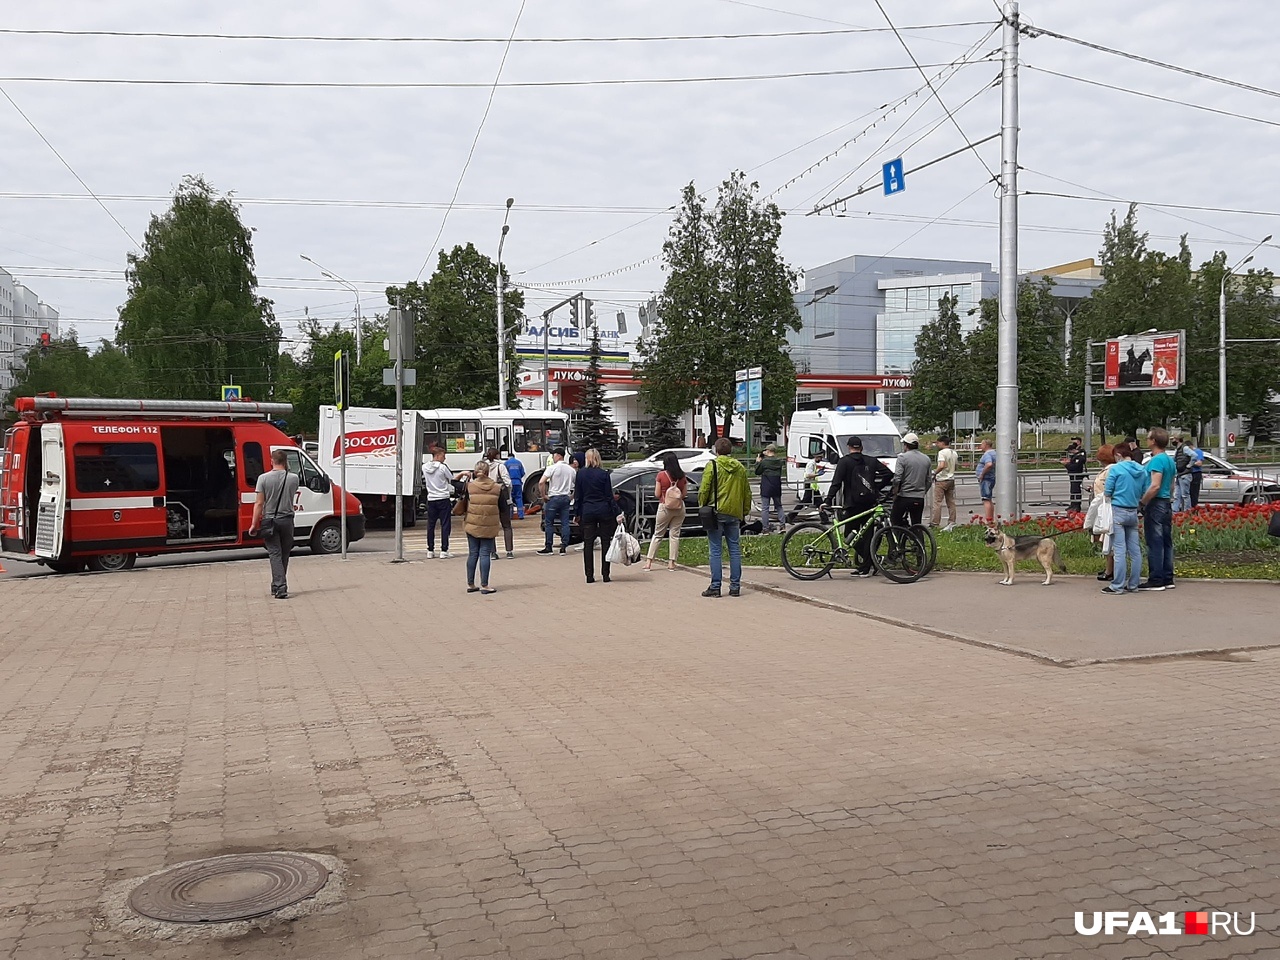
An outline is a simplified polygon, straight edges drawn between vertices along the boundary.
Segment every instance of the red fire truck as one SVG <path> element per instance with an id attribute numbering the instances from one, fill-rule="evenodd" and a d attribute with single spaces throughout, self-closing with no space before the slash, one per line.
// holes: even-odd
<path id="1" fill-rule="evenodd" d="M 290 414 L 291 404 L 240 402 L 61 398 L 51 396 L 17 399 L 18 423 L 6 432 L 0 474 L 0 556 L 41 563 L 59 572 L 130 569 L 138 556 L 261 545 L 261 539 L 248 537 L 258 475 L 269 468 L 272 450 L 285 449 L 290 470 L 301 478 L 294 505 L 296 537 L 317 553 L 334 553 L 340 549 L 341 490 L 269 418 Z M 358 499 L 346 493 L 349 541 L 361 540 L 366 528 Z"/>

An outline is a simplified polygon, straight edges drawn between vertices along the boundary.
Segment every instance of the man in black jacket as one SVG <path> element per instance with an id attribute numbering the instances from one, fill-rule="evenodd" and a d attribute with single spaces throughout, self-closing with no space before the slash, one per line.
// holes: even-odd
<path id="1" fill-rule="evenodd" d="M 1081 438 L 1073 437 L 1066 451 L 1066 455 L 1061 460 L 1068 474 L 1070 495 L 1069 512 L 1081 513 L 1082 499 L 1082 487 L 1086 469 L 1087 459 Z"/>
<path id="2" fill-rule="evenodd" d="M 824 506 L 830 506 L 838 493 L 841 500 L 839 518 L 843 520 L 873 508 L 882 490 L 893 483 L 893 473 L 877 458 L 865 456 L 862 452 L 863 443 L 859 437 L 850 437 L 847 442 L 849 453 L 838 461 Z M 856 547 L 858 563 L 853 575 L 862 577 L 871 576 L 873 569 L 870 547 L 870 535 L 859 538 Z"/>

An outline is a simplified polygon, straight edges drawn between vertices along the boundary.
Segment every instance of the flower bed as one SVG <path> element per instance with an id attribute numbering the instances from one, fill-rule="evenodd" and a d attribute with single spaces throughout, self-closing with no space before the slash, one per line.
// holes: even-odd
<path id="1" fill-rule="evenodd" d="M 1280 580 L 1280 540 L 1268 536 L 1266 532 L 1271 513 L 1280 509 L 1280 503 L 1237 506 L 1204 506 L 1175 515 L 1173 524 L 1175 543 L 1175 576 Z M 1082 530 L 1083 514 L 1052 514 L 1039 517 L 1024 516 L 1001 525 L 1012 535 L 1054 535 L 1069 574 L 1096 574 L 1104 563 L 1090 537 Z M 1000 571 L 1001 565 L 994 551 L 985 542 L 986 527 L 977 519 L 967 525 L 938 535 L 938 570 Z M 779 535 L 742 537 L 743 563 L 748 566 L 781 566 Z M 701 537 L 682 539 L 679 561 L 694 566 L 707 563 L 707 541 Z M 659 553 L 665 560 L 665 541 Z"/>

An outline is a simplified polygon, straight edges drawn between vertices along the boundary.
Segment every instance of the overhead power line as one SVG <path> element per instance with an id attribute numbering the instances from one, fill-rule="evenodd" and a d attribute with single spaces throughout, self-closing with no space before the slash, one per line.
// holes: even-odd
<path id="1" fill-rule="evenodd" d="M 937 88 L 932 87 L 927 76 L 926 83 L 897 100 L 883 106 L 879 117 L 857 134 L 766 195 L 766 199 L 771 198 L 802 179 L 864 136 L 911 100 L 927 90 L 936 91 L 956 76 L 963 67 L 985 60 L 975 61 L 971 59 L 991 35 L 992 29 L 945 68 L 939 71 L 933 78 L 938 84 Z M 928 101 L 923 99 L 890 136 L 886 143 L 890 142 L 920 111 Z M 860 168 L 860 164 L 822 192 L 824 198 L 846 181 Z"/>
<path id="2" fill-rule="evenodd" d="M 446 209 L 451 205 L 446 201 L 368 200 L 336 198 L 244 197 L 237 195 L 233 199 L 237 204 L 254 205 L 295 205 L 302 206 L 413 209 Z M 636 205 L 568 204 L 533 204 L 521 203 L 521 208 L 527 211 L 582 214 L 647 214 L 661 212 L 669 208 Z M 34 192 L 0 191 L 0 199 L 37 200 L 80 200 L 91 199 L 83 194 Z M 98 194 L 104 201 L 121 202 L 170 202 L 173 197 L 158 195 L 120 195 Z M 505 205 L 501 203 L 471 203 L 453 203 L 454 210 L 501 211 Z"/>
<path id="3" fill-rule="evenodd" d="M 1280 126 L 1280 122 L 1254 116 L 1242 114 L 1142 91 L 1089 79 L 1041 67 L 1037 67 L 1024 62 L 1021 66 L 1030 70 L 1098 87 L 1170 104 L 1178 105 L 1206 112 L 1272 126 Z"/>
<path id="4" fill-rule="evenodd" d="M 157 39 L 233 40 L 303 42 L 380 43 L 494 44 L 498 43 L 545 44 L 628 43 L 816 37 L 888 32 L 889 28 L 874 27 L 803 31 L 778 31 L 754 33 L 588 37 L 526 37 L 511 39 L 500 37 L 325 35 L 246 34 L 182 32 L 40 29 L 0 28 L 0 34 L 35 36 L 100 37 Z M 902 27 L 906 31 L 937 30 L 982 25 L 985 21 L 925 24 Z"/>
<path id="5" fill-rule="evenodd" d="M 431 260 L 457 198 L 491 108 L 501 75 L 511 48 L 511 44 L 519 25 L 527 0 L 521 0 L 513 25 L 492 83 L 485 106 L 449 203 L 444 212 L 439 229 L 415 278 L 415 282 L 419 279 Z M 510 201 L 507 204 L 509 210 Z"/>
<path id="6" fill-rule="evenodd" d="M 904 156 L 915 147 L 927 139 L 946 122 L 946 117 L 939 118 L 921 131 L 915 131 L 903 138 L 910 137 L 910 141 L 900 146 L 891 146 L 898 142 L 898 137 L 909 123 L 923 108 L 929 101 L 925 100 L 881 143 L 878 149 L 872 151 L 859 163 L 836 181 L 821 191 L 819 196 L 815 194 L 806 199 L 802 205 L 809 206 L 817 196 L 816 204 L 820 205 L 834 192 L 841 187 L 877 157 L 882 157 L 886 148 L 892 147 L 891 155 L 895 153 L 899 156 Z M 985 93 L 996 87 L 996 81 L 988 81 L 956 108 L 954 112 L 959 113 Z M 866 188 L 881 175 L 878 172 L 872 172 L 859 186 Z M 942 82 L 949 82 L 950 77 Z"/>
<path id="7" fill-rule="evenodd" d="M 345 81 L 274 81 L 135 78 L 0 77 L 0 83 L 37 83 L 163 86 L 329 89 L 468 89 L 496 87 L 501 88 L 537 88 L 733 82 L 890 73 L 914 70 L 913 66 L 900 65 L 849 69 L 724 76 L 541 81 L 508 81 L 495 84 L 477 81 L 451 82 L 405 81 L 367 82 Z M 945 66 L 937 63 L 921 65 L 929 69 Z"/>
<path id="8" fill-rule="evenodd" d="M 943 109 L 947 116 L 966 144 L 970 144 L 970 138 L 960 126 L 954 115 L 941 97 L 937 89 L 910 49 L 898 29 L 893 23 L 880 0 L 873 0 L 886 21 L 892 29 L 895 36 L 927 84 L 934 98 Z M 992 181 L 997 179 L 995 174 L 982 156 L 974 149 L 974 155 L 986 171 Z"/>
<path id="9" fill-rule="evenodd" d="M 1029 196 L 1040 196 L 1113 203 L 1118 202 L 1156 208 L 1224 213 L 1229 214 L 1280 218 L 1280 212 L 1211 206 L 1143 201 L 1101 196 L 1091 196 L 1053 192 L 1027 190 L 1019 193 Z"/>
<path id="10" fill-rule="evenodd" d="M 1033 39 L 1042 35 L 1076 44 L 1098 51 L 1169 70 L 1190 76 L 1273 97 L 1280 98 L 1280 92 L 1266 88 L 1230 79 L 1158 60 L 1067 35 L 1036 26 L 1026 25 L 1021 28 L 1021 32 Z"/>
<path id="11" fill-rule="evenodd" d="M 976 147 L 999 137 L 1001 133 L 997 133 L 967 144 L 948 153 L 919 165 L 909 170 L 904 170 L 904 176 L 909 173 L 914 173 L 966 151 L 976 149 Z M 853 193 L 820 206 L 816 207 L 806 215 L 819 214 L 868 191 L 873 188 L 869 186 L 863 186 Z M 935 218 L 931 222 L 938 222 L 939 218 Z"/>
<path id="12" fill-rule="evenodd" d="M 136 248 L 141 249 L 138 243 L 119 220 L 95 193 L 36 125 L 4 89 L 0 87 L 0 94 L 4 97 L 77 181 L 125 235 Z"/>
<path id="13" fill-rule="evenodd" d="M 1128 198 L 1121 197 L 1088 185 L 1027 168 L 1021 168 L 1031 173 L 1091 193 L 1094 197 L 1084 197 L 1080 199 L 1106 198 L 1120 203 L 1142 205 Z M 1219 226 L 1207 223 L 1168 209 L 1162 205 L 1147 205 L 1151 209 L 1167 217 L 1189 223 L 1242 239 L 1249 239 L 1251 243 L 1256 239 Z"/>

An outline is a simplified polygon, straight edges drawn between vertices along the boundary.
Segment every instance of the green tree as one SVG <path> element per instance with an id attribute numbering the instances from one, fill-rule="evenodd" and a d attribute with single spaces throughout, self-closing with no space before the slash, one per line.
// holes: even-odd
<path id="1" fill-rule="evenodd" d="M 574 431 L 580 447 L 598 449 L 607 456 L 612 452 L 617 434 L 616 424 L 608 417 L 606 410 L 607 405 L 601 380 L 601 352 L 598 327 L 593 327 L 587 370 L 578 417 L 574 424 Z"/>
<path id="2" fill-rule="evenodd" d="M 937 429 L 949 430 L 953 412 L 968 408 L 962 405 L 968 401 L 965 377 L 969 366 L 959 316 L 956 310 L 957 298 L 945 294 L 938 302 L 938 316 L 923 327 L 916 339 L 915 350 L 916 358 L 912 368 L 913 388 L 906 396 L 906 411 L 912 430 L 925 432 Z"/>
<path id="3" fill-rule="evenodd" d="M 163 216 L 151 218 L 140 254 L 128 255 L 128 299 L 121 309 L 117 342 L 133 362 L 149 396 L 188 399 L 217 399 L 221 385 L 232 382 L 243 385 L 245 396 L 263 400 L 273 395 L 281 331 L 273 316 L 271 301 L 258 296 L 251 231 L 242 223 L 237 206 L 226 196 L 218 197 L 211 186 L 199 177 L 186 177 L 176 191 L 170 208 Z"/>
<path id="4" fill-rule="evenodd" d="M 14 371 L 15 382 L 4 401 L 11 405 L 17 397 L 48 393 L 76 397 L 117 398 L 137 396 L 141 390 L 131 360 L 118 347 L 104 342 L 93 354 L 78 341 L 76 331 L 72 329 L 62 336 L 53 340 L 46 354 L 35 347 L 21 357 Z"/>
<path id="5" fill-rule="evenodd" d="M 498 403 L 496 292 L 495 288 L 496 264 L 470 243 L 440 253 L 436 269 L 425 285 L 415 282 L 387 288 L 387 300 L 415 312 L 416 356 L 410 363 L 417 368 L 418 386 L 406 390 L 406 405 L 421 408 L 444 407 L 478 408 Z M 508 396 L 517 397 L 518 363 L 514 355 L 515 337 L 524 321 L 524 296 L 520 290 L 504 290 L 503 322 L 508 362 Z M 508 279 L 503 266 L 503 284 Z"/>
<path id="6" fill-rule="evenodd" d="M 1148 235 L 1138 229 L 1135 208 L 1131 205 L 1122 221 L 1113 212 L 1105 228 L 1100 261 L 1105 282 L 1093 295 L 1088 309 L 1079 316 L 1073 328 L 1073 348 L 1068 380 L 1072 401 L 1082 402 L 1086 341 L 1101 342 L 1120 335 L 1140 333 L 1149 329 L 1164 330 L 1188 329 L 1188 337 L 1198 344 L 1205 340 L 1206 330 L 1196 328 L 1196 301 L 1204 297 L 1203 289 L 1198 293 L 1191 266 L 1190 252 L 1184 235 L 1174 256 L 1147 248 Z M 1109 395 L 1094 391 L 1094 411 L 1102 423 L 1105 432 L 1129 433 L 1157 424 L 1165 424 L 1185 407 L 1185 400 L 1180 394 L 1148 391 L 1120 391 Z M 1204 376 L 1197 363 L 1196 378 Z M 1194 369 L 1188 364 L 1189 378 Z"/>
<path id="7" fill-rule="evenodd" d="M 1219 291 L 1229 261 L 1225 252 L 1218 252 L 1200 267 L 1193 279 L 1192 318 L 1187 328 L 1186 383 L 1177 395 L 1180 401 L 1174 414 L 1181 425 L 1192 427 L 1212 424 L 1216 430 L 1218 392 Z M 1227 412 L 1246 417 L 1250 422 L 1250 432 L 1270 433 L 1270 396 L 1280 388 L 1280 344 L 1255 342 L 1231 344 L 1227 347 Z M 1272 294 L 1275 278 L 1269 270 L 1253 271 L 1227 279 L 1227 340 L 1272 340 L 1280 336 L 1280 305 Z"/>
<path id="8" fill-rule="evenodd" d="M 1061 317 L 1053 297 L 1053 281 L 1047 277 L 1035 282 L 1027 277 L 1019 283 L 1017 293 L 1019 419 L 1025 422 L 1033 422 L 1064 413 L 1069 400 L 1064 396 L 1063 381 L 1065 370 Z M 982 427 L 987 430 L 994 425 L 998 364 L 998 299 L 988 298 L 981 301 L 979 323 L 965 338 L 966 372 L 964 379 L 965 409 L 978 409 Z"/>
<path id="9" fill-rule="evenodd" d="M 670 413 L 657 413 L 651 417 L 651 430 L 645 448 L 645 454 L 651 454 L 663 449 L 683 446 L 686 441 L 685 432 L 677 416 Z"/>
<path id="10" fill-rule="evenodd" d="M 795 399 L 795 369 L 787 350 L 786 331 L 800 329 L 800 319 L 793 300 L 797 274 L 778 253 L 782 213 L 776 205 L 756 199 L 757 183 L 749 183 L 741 172 L 735 172 L 720 185 L 715 209 L 709 211 L 692 183 L 683 189 L 681 206 L 662 250 L 668 277 L 658 301 L 659 328 L 640 342 L 641 374 L 645 399 L 656 409 L 674 413 L 701 401 L 706 407 L 712 433 L 732 418 L 736 370 L 759 365 L 764 371 L 761 422 L 778 425 Z"/>
<path id="11" fill-rule="evenodd" d="M 291 431 L 312 434 L 318 433 L 319 407 L 334 403 L 333 361 L 336 350 L 346 350 L 352 359 L 351 388 L 353 406 L 388 407 L 394 405 L 394 388 L 382 383 L 382 369 L 390 364 L 382 344 L 386 327 L 385 317 L 376 317 L 364 323 L 365 340 L 362 365 L 355 366 L 355 340 L 353 332 L 336 324 L 326 327 L 314 320 L 303 321 L 299 330 L 307 342 L 295 355 L 286 353 L 281 357 L 277 397 L 293 404 L 293 411 L 287 422 Z"/>

